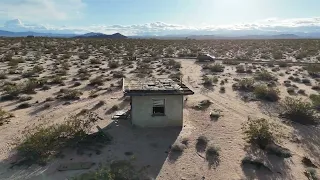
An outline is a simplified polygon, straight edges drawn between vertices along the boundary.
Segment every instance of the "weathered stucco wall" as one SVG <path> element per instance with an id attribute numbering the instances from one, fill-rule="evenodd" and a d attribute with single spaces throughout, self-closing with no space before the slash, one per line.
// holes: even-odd
<path id="1" fill-rule="evenodd" d="M 132 107 L 131 112 L 132 110 L 132 115 L 131 119 L 133 124 L 142 127 L 154 127 L 177 126 L 182 126 L 183 124 L 183 95 L 163 95 L 159 96 L 132 96 Z M 165 99 L 165 116 L 153 116 L 153 99 Z"/>

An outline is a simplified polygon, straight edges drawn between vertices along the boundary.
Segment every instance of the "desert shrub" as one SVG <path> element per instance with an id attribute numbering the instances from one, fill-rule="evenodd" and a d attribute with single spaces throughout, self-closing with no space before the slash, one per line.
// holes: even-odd
<path id="1" fill-rule="evenodd" d="M 117 105 L 113 105 L 110 110 L 112 111 L 116 111 L 119 110 L 119 106 Z"/>
<path id="2" fill-rule="evenodd" d="M 73 86 L 76 87 L 81 86 L 81 82 L 77 82 L 79 81 L 75 82 Z"/>
<path id="3" fill-rule="evenodd" d="M 7 79 L 7 74 L 3 71 L 1 71 L 0 74 L 0 79 Z"/>
<path id="4" fill-rule="evenodd" d="M 65 78 L 64 78 L 60 76 L 56 75 L 57 76 L 52 77 L 51 82 L 50 80 L 49 84 L 62 84 Z"/>
<path id="5" fill-rule="evenodd" d="M 313 105 L 316 109 L 320 111 L 320 95 L 312 94 L 311 93 L 310 98 L 311 100 Z"/>
<path id="6" fill-rule="evenodd" d="M 244 139 L 250 143 L 256 144 L 257 145 L 264 149 L 267 145 L 272 143 L 275 142 L 280 135 L 280 133 L 279 133 L 276 125 L 263 118 L 257 119 L 248 118 L 247 122 L 242 124 L 242 130 L 245 136 Z"/>
<path id="7" fill-rule="evenodd" d="M 306 94 L 305 91 L 306 90 L 300 89 L 296 92 L 299 94 L 305 95 Z"/>
<path id="8" fill-rule="evenodd" d="M 230 65 L 238 65 L 241 63 L 238 61 L 226 60 L 222 62 L 223 64 Z"/>
<path id="9" fill-rule="evenodd" d="M 270 81 L 277 80 L 272 73 L 269 72 L 265 70 L 258 72 L 256 72 L 254 77 L 256 80 L 265 81 Z"/>
<path id="10" fill-rule="evenodd" d="M 79 58 L 85 60 L 83 59 L 88 59 L 90 57 L 85 53 L 83 53 L 79 55 Z"/>
<path id="11" fill-rule="evenodd" d="M 2 98 L 0 99 L 5 100 L 11 100 L 15 99 L 20 95 L 18 94 L 22 93 L 22 88 L 23 88 L 21 84 L 7 84 L 9 85 L 5 85 L 4 89 L 3 87 L 4 92 Z"/>
<path id="12" fill-rule="evenodd" d="M 206 136 L 199 136 L 197 139 L 197 146 L 199 146 L 206 147 L 209 141 Z"/>
<path id="13" fill-rule="evenodd" d="M 307 168 L 304 173 L 308 179 L 309 180 L 319 180 L 320 178 L 317 173 L 316 169 L 314 168 Z"/>
<path id="14" fill-rule="evenodd" d="M 298 77 L 296 77 L 291 80 L 298 83 L 302 82 L 300 81 L 302 80 Z"/>
<path id="15" fill-rule="evenodd" d="M 44 69 L 42 66 L 38 65 L 37 65 L 33 67 L 32 70 L 34 73 L 39 73 L 43 71 Z"/>
<path id="16" fill-rule="evenodd" d="M 28 101 L 32 99 L 32 97 L 30 96 L 20 96 L 19 99 L 20 102 Z"/>
<path id="17" fill-rule="evenodd" d="M 279 63 L 279 67 L 283 67 L 281 68 L 288 67 L 289 66 L 287 62 L 282 61 L 280 62 Z"/>
<path id="18" fill-rule="evenodd" d="M 216 63 L 212 65 L 205 65 L 204 64 L 203 69 L 207 69 L 211 71 L 212 72 L 223 72 L 225 67 L 222 65 L 218 63 Z"/>
<path id="19" fill-rule="evenodd" d="M 109 61 L 108 63 L 108 67 L 114 69 L 114 68 L 118 68 L 120 65 L 118 61 Z"/>
<path id="20" fill-rule="evenodd" d="M 92 86 L 99 85 L 97 86 L 102 86 L 104 84 L 104 80 L 102 76 L 98 76 L 93 79 L 91 79 L 89 85 Z"/>
<path id="21" fill-rule="evenodd" d="M 218 81 L 218 77 L 215 76 L 211 77 L 207 76 L 203 76 L 203 85 L 207 86 L 211 86 L 214 84 L 212 83 L 217 83 Z"/>
<path id="22" fill-rule="evenodd" d="M 271 88 L 264 85 L 259 85 L 254 88 L 254 93 L 257 98 L 268 101 L 274 102 L 279 100 L 280 99 L 279 94 L 280 96 L 280 91 L 277 89 Z"/>
<path id="23" fill-rule="evenodd" d="M 27 70 L 29 71 L 26 71 L 22 73 L 22 77 L 25 78 L 36 77 L 37 75 L 37 73 L 31 70 Z"/>
<path id="24" fill-rule="evenodd" d="M 179 153 L 183 152 L 186 147 L 184 144 L 177 142 L 179 143 L 174 143 L 171 148 L 171 152 L 179 152 Z"/>
<path id="25" fill-rule="evenodd" d="M 22 103 L 17 106 L 17 109 L 25 109 L 31 107 L 31 106 L 32 105 L 27 102 L 23 103 Z"/>
<path id="26" fill-rule="evenodd" d="M 225 91 L 225 87 L 221 86 L 223 87 L 220 87 L 220 91 L 221 93 L 225 93 L 226 89 Z"/>
<path id="27" fill-rule="evenodd" d="M 312 76 L 314 78 L 319 78 L 320 76 L 320 65 L 313 64 L 311 65 L 310 65 L 304 68 L 308 71 L 308 72 L 310 76 Z"/>
<path id="28" fill-rule="evenodd" d="M 14 114 L 8 113 L 8 112 L 4 110 L 0 107 L 0 126 L 1 126 L 6 122 L 8 122 L 8 119 L 14 116 L 12 115 Z"/>
<path id="29" fill-rule="evenodd" d="M 254 88 L 254 79 L 248 78 L 243 78 L 233 85 L 233 89 L 235 90 L 246 91 L 252 91 Z"/>
<path id="30" fill-rule="evenodd" d="M 17 155 L 21 158 L 23 158 L 25 163 L 33 164 L 34 163 L 43 163 L 51 159 L 60 152 L 63 148 L 68 147 L 76 147 L 82 141 L 87 137 L 91 129 L 94 124 L 98 119 L 96 115 L 92 113 L 88 113 L 82 116 L 72 116 L 68 118 L 61 124 L 56 124 L 48 126 L 43 125 L 39 125 L 32 129 L 28 129 L 25 133 L 23 138 L 17 147 Z"/>
<path id="31" fill-rule="evenodd" d="M 239 73 L 246 73 L 246 69 L 244 65 L 239 65 L 237 66 L 236 67 L 236 72 Z"/>
<path id="32" fill-rule="evenodd" d="M 60 95 L 59 93 L 57 97 L 58 99 L 69 100 L 76 100 L 80 99 L 80 97 L 82 94 L 83 93 L 78 90 L 72 89 L 64 89 L 62 92 L 60 89 Z"/>
<path id="33" fill-rule="evenodd" d="M 310 79 L 304 78 L 301 80 L 302 83 L 307 84 L 311 84 L 311 83 Z"/>
<path id="34" fill-rule="evenodd" d="M 95 59 L 90 59 L 90 64 L 101 64 L 102 63 L 100 59 L 97 59 L 93 58 Z"/>
<path id="35" fill-rule="evenodd" d="M 124 78 L 125 76 L 123 72 L 121 71 L 113 71 L 113 73 L 112 73 L 114 78 Z"/>
<path id="36" fill-rule="evenodd" d="M 207 148 L 206 152 L 206 156 L 209 157 L 215 156 L 219 156 L 220 154 L 221 149 L 219 147 L 212 145 L 211 145 Z"/>
<path id="37" fill-rule="evenodd" d="M 145 168 L 137 169 L 133 166 L 131 162 L 129 161 L 121 160 L 123 161 L 113 161 L 110 166 L 100 167 L 97 170 L 88 172 L 76 177 L 72 178 L 72 180 L 135 180 L 148 179 L 145 174 Z"/>
<path id="38" fill-rule="evenodd" d="M 291 94 L 295 94 L 295 89 L 292 87 L 288 87 L 287 90 L 288 93 Z"/>
<path id="39" fill-rule="evenodd" d="M 294 122 L 301 123 L 299 124 L 311 125 L 318 124 L 319 122 L 319 116 L 313 107 L 315 107 L 310 102 L 304 101 L 301 99 L 296 99 L 288 97 L 286 97 L 284 101 L 281 104 L 283 113 L 282 114 L 283 117 L 285 117 Z"/>
<path id="40" fill-rule="evenodd" d="M 197 110 L 204 110 L 208 108 L 212 103 L 210 100 L 203 100 L 201 101 L 196 105 L 193 107 Z"/>
<path id="41" fill-rule="evenodd" d="M 316 85 L 312 86 L 312 89 L 318 91 L 320 90 L 320 85 Z"/>
<path id="42" fill-rule="evenodd" d="M 163 61 L 163 63 L 166 67 L 168 69 L 180 69 L 181 67 L 181 63 L 176 61 L 172 59 L 170 59 L 166 61 Z"/>

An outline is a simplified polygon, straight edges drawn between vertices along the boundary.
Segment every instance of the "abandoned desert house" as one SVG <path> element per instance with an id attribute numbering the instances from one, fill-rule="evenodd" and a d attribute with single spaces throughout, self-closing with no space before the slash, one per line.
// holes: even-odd
<path id="1" fill-rule="evenodd" d="M 130 96 L 131 102 L 131 113 L 130 115 L 132 124 L 141 127 L 155 127 L 178 126 L 183 126 L 183 118 L 184 96 L 193 94 L 195 93 L 186 86 L 180 82 L 176 82 L 170 79 L 157 79 L 153 78 L 149 79 L 148 78 L 140 79 L 139 78 L 135 79 L 123 79 L 123 91 L 125 96 Z"/>

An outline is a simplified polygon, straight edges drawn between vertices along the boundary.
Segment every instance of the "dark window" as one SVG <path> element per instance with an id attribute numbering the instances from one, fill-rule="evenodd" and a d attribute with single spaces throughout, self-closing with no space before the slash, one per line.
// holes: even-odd
<path id="1" fill-rule="evenodd" d="M 165 103 L 164 99 L 156 99 L 158 100 L 153 100 L 153 115 L 165 115 Z"/>

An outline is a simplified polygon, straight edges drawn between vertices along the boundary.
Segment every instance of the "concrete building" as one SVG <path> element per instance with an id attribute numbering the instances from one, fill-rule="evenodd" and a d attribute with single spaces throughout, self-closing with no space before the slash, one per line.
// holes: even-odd
<path id="1" fill-rule="evenodd" d="M 178 126 L 183 126 L 183 118 L 184 96 L 194 94 L 194 92 L 192 91 L 182 83 L 176 82 L 170 79 L 146 79 L 140 79 L 123 79 L 123 91 L 125 96 L 131 96 L 131 120 L 132 124 L 141 127 L 155 127 Z"/>

